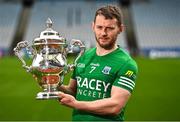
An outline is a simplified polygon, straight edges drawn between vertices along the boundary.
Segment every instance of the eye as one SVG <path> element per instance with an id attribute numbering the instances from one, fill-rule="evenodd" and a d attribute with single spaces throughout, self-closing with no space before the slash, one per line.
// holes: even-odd
<path id="1" fill-rule="evenodd" d="M 104 27 L 97 25 L 96 28 L 100 30 Z"/>
<path id="2" fill-rule="evenodd" d="M 113 27 L 107 27 L 107 30 L 111 30 L 109 31 L 116 29 Z"/>

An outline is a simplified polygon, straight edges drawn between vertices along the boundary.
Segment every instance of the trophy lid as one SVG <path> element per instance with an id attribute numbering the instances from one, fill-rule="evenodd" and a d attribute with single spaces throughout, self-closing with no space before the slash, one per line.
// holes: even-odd
<path id="1" fill-rule="evenodd" d="M 52 21 L 49 17 L 46 22 L 47 29 L 48 28 L 50 28 L 51 30 L 52 26 Z"/>
<path id="2" fill-rule="evenodd" d="M 47 44 L 64 44 L 66 43 L 64 38 L 61 36 L 60 35 L 60 34 L 52 29 L 53 22 L 52 21 L 49 17 L 46 22 L 46 29 L 40 33 L 40 36 L 34 39 L 34 45 L 45 44 L 45 43 Z M 50 41 L 50 42 L 48 41 L 49 39 Z M 53 42 L 54 39 L 54 43 Z"/>

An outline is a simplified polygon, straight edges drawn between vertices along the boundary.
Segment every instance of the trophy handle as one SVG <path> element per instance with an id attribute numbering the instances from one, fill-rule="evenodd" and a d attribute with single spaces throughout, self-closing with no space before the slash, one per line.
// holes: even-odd
<path id="1" fill-rule="evenodd" d="M 71 70 L 73 70 L 77 63 L 77 60 L 84 54 L 85 50 L 85 46 L 82 42 L 82 41 L 76 39 L 72 39 L 70 43 L 70 47 L 68 51 L 68 53 L 79 53 L 75 60 L 74 59 L 74 64 L 68 64 L 68 68 Z"/>
<path id="2" fill-rule="evenodd" d="M 26 41 L 21 41 L 21 43 L 20 41 L 14 49 L 15 55 L 19 58 L 23 65 L 21 66 L 26 69 L 27 72 L 29 72 L 31 68 L 30 67 L 26 65 L 26 63 L 22 57 L 22 54 L 21 56 L 20 52 L 23 48 L 27 48 L 25 49 L 29 51 L 28 46 L 28 42 Z"/>

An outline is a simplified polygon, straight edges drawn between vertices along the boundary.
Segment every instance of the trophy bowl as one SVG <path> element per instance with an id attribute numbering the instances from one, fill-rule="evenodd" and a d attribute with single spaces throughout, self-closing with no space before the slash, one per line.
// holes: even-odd
<path id="1" fill-rule="evenodd" d="M 58 87 L 63 84 L 64 76 L 76 66 L 76 62 L 80 56 L 84 53 L 85 49 L 85 47 L 83 43 L 79 40 L 72 39 L 72 40 L 69 46 L 66 42 L 66 39 L 59 35 L 59 33 L 53 30 L 52 27 L 52 22 L 50 18 L 46 21 L 46 26 L 47 26 L 46 30 L 41 32 L 39 37 L 34 39 L 34 40 L 31 46 L 30 44 L 29 46 L 28 41 L 23 41 L 19 42 L 15 48 L 14 47 L 15 54 L 21 61 L 23 65 L 22 65 L 27 71 L 31 73 L 38 83 L 39 85 L 43 90 L 44 91 L 39 92 L 37 95 L 36 99 L 55 99 L 59 98 L 58 93 L 61 91 L 58 91 Z M 23 48 L 25 48 L 28 54 L 33 56 L 32 57 L 32 64 L 29 66 L 27 66 L 25 61 L 20 53 Z M 70 53 L 79 53 L 73 64 L 67 64 L 67 54 Z"/>

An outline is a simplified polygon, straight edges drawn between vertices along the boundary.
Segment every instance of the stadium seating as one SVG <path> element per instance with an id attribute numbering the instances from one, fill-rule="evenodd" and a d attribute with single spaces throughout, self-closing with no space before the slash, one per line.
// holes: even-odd
<path id="1" fill-rule="evenodd" d="M 108 4 L 118 4 L 118 0 L 94 1 L 85 1 L 81 0 L 77 1 L 63 1 L 37 0 L 34 5 L 31 12 L 31 16 L 29 22 L 27 32 L 24 39 L 31 42 L 34 38 L 38 36 L 41 31 L 45 29 L 45 23 L 47 18 L 49 17 L 53 20 L 54 24 L 53 28 L 57 31 L 69 41 L 74 38 L 84 41 L 87 47 L 92 47 L 95 45 L 95 41 L 93 33 L 91 30 L 91 23 L 94 17 L 94 13 L 96 9 L 100 6 Z M 180 32 L 179 30 L 180 26 L 179 22 L 180 18 L 179 14 L 180 8 L 179 9 L 180 1 L 178 0 L 171 0 L 173 1 L 165 0 L 147 0 L 150 2 L 138 2 L 134 1 L 131 7 L 137 38 L 140 49 L 144 54 L 148 54 L 156 49 L 161 50 L 165 50 L 180 51 Z M 7 49 L 12 40 L 18 17 L 21 8 L 20 3 L 2 3 L 0 6 L 0 48 Z M 126 42 L 123 32 L 118 39 L 118 43 L 123 47 L 126 48 Z"/>

